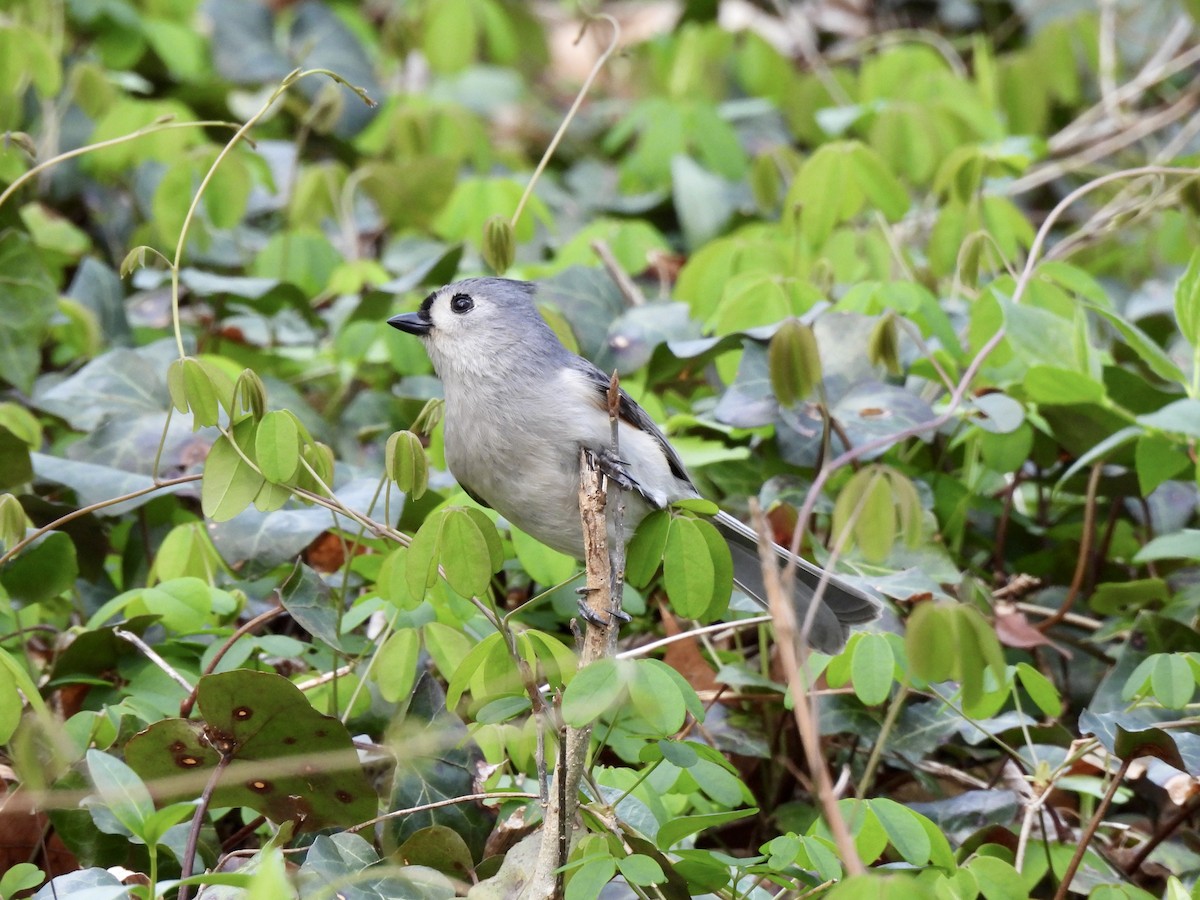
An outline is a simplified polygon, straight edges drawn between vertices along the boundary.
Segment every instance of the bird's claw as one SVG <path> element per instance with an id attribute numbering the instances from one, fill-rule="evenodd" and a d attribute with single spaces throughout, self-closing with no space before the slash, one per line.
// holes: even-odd
<path id="1" fill-rule="evenodd" d="M 635 483 L 628 469 L 629 463 L 617 456 L 608 447 L 597 451 L 587 450 L 589 460 L 603 475 L 625 490 L 635 490 Z"/>
<path id="2" fill-rule="evenodd" d="M 617 623 L 627 623 L 631 621 L 631 616 L 618 607 L 609 611 L 610 618 L 607 622 L 587 604 L 587 595 L 600 589 L 598 588 L 585 586 L 576 589 L 576 593 L 580 595 L 578 605 L 580 615 L 588 624 L 600 627 L 609 627 Z"/>

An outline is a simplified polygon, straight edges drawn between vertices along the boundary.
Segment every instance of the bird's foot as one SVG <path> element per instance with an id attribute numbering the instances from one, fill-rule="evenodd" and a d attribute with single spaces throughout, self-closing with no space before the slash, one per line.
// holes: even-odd
<path id="1" fill-rule="evenodd" d="M 631 621 L 631 616 L 618 607 L 609 611 L 610 619 L 606 621 L 588 605 L 587 595 L 600 589 L 586 586 L 576 589 L 576 593 L 581 595 L 578 600 L 579 615 L 589 624 L 599 627 L 611 627 L 618 623 L 626 623 Z"/>

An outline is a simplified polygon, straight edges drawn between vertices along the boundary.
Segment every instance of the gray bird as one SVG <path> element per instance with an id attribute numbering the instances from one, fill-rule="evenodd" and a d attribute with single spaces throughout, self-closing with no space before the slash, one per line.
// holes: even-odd
<path id="1" fill-rule="evenodd" d="M 622 390 L 620 397 L 619 460 L 609 458 L 611 430 L 606 397 L 610 379 L 589 362 L 568 350 L 540 315 L 533 301 L 534 284 L 498 278 L 475 278 L 452 283 L 426 296 L 418 311 L 388 318 L 388 324 L 421 338 L 445 389 L 444 447 L 447 464 L 461 487 L 472 497 L 546 545 L 579 559 L 585 555 L 578 500 L 580 452 L 584 447 L 620 470 L 627 484 L 626 541 L 648 512 L 699 494 L 674 448 L 645 411 Z M 821 596 L 807 638 L 812 647 L 832 655 L 844 647 L 850 627 L 879 617 L 880 603 L 865 592 L 798 557 L 794 596 L 798 623 L 803 623 L 815 596 Z M 723 511 L 713 521 L 730 546 L 737 587 L 766 607 L 765 593 L 755 531 Z M 782 564 L 792 557 L 785 548 L 773 545 Z"/>

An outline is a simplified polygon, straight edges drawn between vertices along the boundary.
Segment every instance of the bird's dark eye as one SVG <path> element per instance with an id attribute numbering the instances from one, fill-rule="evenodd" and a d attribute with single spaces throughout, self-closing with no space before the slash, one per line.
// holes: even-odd
<path id="1" fill-rule="evenodd" d="M 474 301 L 469 295 L 459 293 L 453 296 L 450 301 L 450 307 L 452 311 L 458 314 L 466 313 L 474 307 Z"/>

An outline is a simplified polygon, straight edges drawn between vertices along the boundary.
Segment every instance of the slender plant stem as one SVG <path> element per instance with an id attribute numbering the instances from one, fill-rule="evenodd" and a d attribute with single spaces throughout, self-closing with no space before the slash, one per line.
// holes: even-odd
<path id="1" fill-rule="evenodd" d="M 1122 761 L 1102 799 L 1088 823 L 1054 895 L 1054 900 L 1065 900 L 1071 883 L 1082 862 L 1083 858 L 1127 771 L 1133 760 L 1127 759 Z"/>
<path id="2" fill-rule="evenodd" d="M 585 21 L 579 36 L 581 40 L 590 21 L 594 19 L 601 19 L 608 22 L 614 31 L 609 44 L 594 64 L 534 171 L 518 203 L 510 220 L 510 225 L 515 229 L 536 184 L 589 91 L 596 77 L 618 46 L 620 38 L 620 28 L 615 18 L 606 13 L 588 17 Z"/>
<path id="3" fill-rule="evenodd" d="M 183 128 L 216 127 L 239 128 L 236 123 L 219 120 L 209 120 L 185 122 L 160 121 L 124 135 L 64 152 L 33 166 L 15 179 L 0 195 L 0 208 L 25 183 L 53 166 L 85 154 L 115 146 L 149 135 L 163 131 Z"/>

